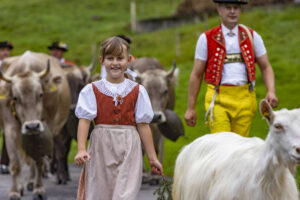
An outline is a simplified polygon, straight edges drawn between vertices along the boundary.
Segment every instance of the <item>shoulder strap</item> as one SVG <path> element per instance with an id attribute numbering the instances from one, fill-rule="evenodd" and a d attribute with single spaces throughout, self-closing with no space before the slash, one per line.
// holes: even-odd
<path id="1" fill-rule="evenodd" d="M 253 37 L 248 27 L 242 24 L 239 25 L 246 31 L 246 32 L 250 40 L 252 46 L 254 58 L 255 58 L 255 51 L 254 46 Z"/>

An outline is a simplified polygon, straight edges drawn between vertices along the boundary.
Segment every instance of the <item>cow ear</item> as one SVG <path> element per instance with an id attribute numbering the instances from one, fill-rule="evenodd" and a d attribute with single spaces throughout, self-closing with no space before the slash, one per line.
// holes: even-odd
<path id="1" fill-rule="evenodd" d="M 178 84 L 178 81 L 179 69 L 177 68 L 172 71 L 172 69 L 167 72 L 166 77 L 167 80 L 169 84 L 176 85 Z"/>
<path id="2" fill-rule="evenodd" d="M 136 73 L 135 82 L 140 83 L 138 84 L 142 84 L 142 74 L 137 71 L 138 70 L 131 69 L 132 71 Z"/>
<path id="3" fill-rule="evenodd" d="M 128 79 L 133 80 L 133 78 L 129 73 L 125 72 L 124 75 L 124 77 Z"/>
<path id="4" fill-rule="evenodd" d="M 52 76 L 50 83 L 48 82 L 50 84 L 46 84 L 49 86 L 46 86 L 47 90 L 46 88 L 46 92 L 50 93 L 52 92 L 56 92 L 57 90 L 57 86 L 62 83 L 62 81 L 63 77 L 61 75 L 57 75 L 53 77 Z"/>
<path id="5" fill-rule="evenodd" d="M 52 78 L 52 82 L 57 85 L 62 83 L 62 76 L 58 75 L 57 75 Z"/>
<path id="6" fill-rule="evenodd" d="M 267 100 L 263 99 L 262 101 L 261 99 L 260 106 L 260 112 L 262 115 L 267 121 L 270 126 L 273 123 L 274 119 L 274 114 L 272 108 L 268 102 Z"/>

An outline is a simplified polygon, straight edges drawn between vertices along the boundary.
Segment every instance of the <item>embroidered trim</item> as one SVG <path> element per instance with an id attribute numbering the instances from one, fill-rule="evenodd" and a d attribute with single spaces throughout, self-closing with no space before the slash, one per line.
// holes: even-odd
<path id="1" fill-rule="evenodd" d="M 114 93 L 109 89 L 109 85 L 107 85 L 105 80 L 101 79 L 100 81 L 94 82 L 94 84 L 100 92 L 107 96 L 108 96 L 112 97 L 116 106 L 118 103 L 122 104 L 123 100 L 124 96 L 125 97 L 136 87 L 137 83 L 128 79 L 125 79 L 120 88 L 117 88 L 121 90 L 116 93 Z"/>

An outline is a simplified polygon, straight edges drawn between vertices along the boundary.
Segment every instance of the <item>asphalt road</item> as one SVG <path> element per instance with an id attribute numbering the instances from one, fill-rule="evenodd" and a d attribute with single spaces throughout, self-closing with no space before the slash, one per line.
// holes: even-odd
<path id="1" fill-rule="evenodd" d="M 69 166 L 72 180 L 66 185 L 57 185 L 55 182 L 55 176 L 53 176 L 47 179 L 43 179 L 47 195 L 47 200 L 75 200 L 76 198 L 77 186 L 80 174 L 81 168 L 75 165 L 70 164 Z M 10 199 L 8 197 L 9 191 L 11 184 L 11 176 L 9 175 L 4 175 L 0 174 L 0 200 L 6 200 Z M 137 200 L 155 200 L 158 198 L 153 195 L 153 193 L 157 187 L 151 186 L 147 184 L 143 184 L 139 194 Z M 32 200 L 33 197 L 32 192 L 25 190 L 24 195 L 21 199 L 24 200 Z"/>

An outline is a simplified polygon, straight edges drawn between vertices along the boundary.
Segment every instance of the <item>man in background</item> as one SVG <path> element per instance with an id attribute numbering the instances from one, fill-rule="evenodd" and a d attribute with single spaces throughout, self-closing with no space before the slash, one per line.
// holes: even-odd
<path id="1" fill-rule="evenodd" d="M 72 66 L 76 64 L 64 58 L 64 53 L 68 51 L 69 47 L 67 44 L 60 41 L 56 41 L 52 43 L 48 48 L 50 51 L 50 55 L 56 58 L 63 64 Z"/>
<path id="2" fill-rule="evenodd" d="M 10 52 L 13 48 L 13 46 L 11 42 L 5 41 L 1 41 L 0 44 L 0 67 L 2 63 L 2 60 L 10 56 Z"/>
<path id="3" fill-rule="evenodd" d="M 4 133 L 2 133 L 3 142 L 1 155 L 0 162 L 0 170 L 1 174 L 9 174 L 9 159 L 6 147 L 5 138 Z M 6 41 L 2 41 L 1 43 L 0 41 L 0 68 L 1 70 L 1 65 L 3 60 L 11 55 L 10 54 L 10 53 L 13 48 L 13 46 L 11 42 Z"/>

